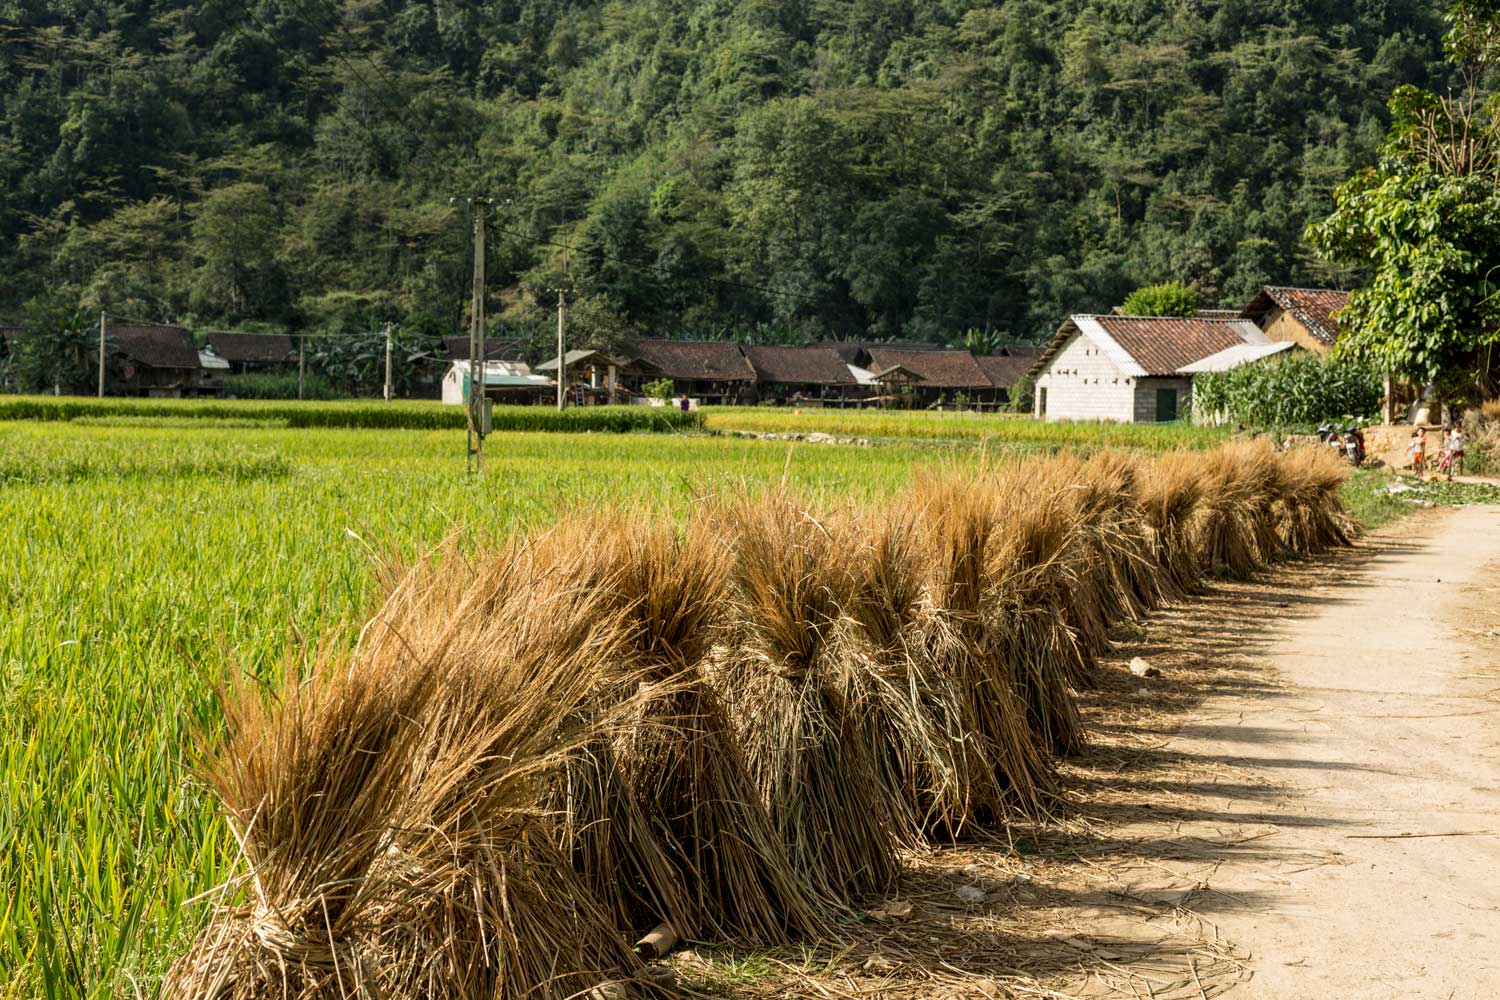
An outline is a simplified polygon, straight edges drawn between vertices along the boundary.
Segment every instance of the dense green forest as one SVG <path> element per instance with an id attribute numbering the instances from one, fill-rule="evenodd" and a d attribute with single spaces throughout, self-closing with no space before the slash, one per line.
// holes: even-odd
<path id="1" fill-rule="evenodd" d="M 1141 283 L 1183 280 L 1205 305 L 1243 303 L 1259 284 L 1343 282 L 1303 246 L 1304 226 L 1328 214 L 1335 185 L 1376 158 L 1396 85 L 1443 86 L 1440 10 L 1424 0 L 776 0 L 433 0 L 0 0 L 0 316 L 74 305 L 126 318 L 357 332 L 390 317 L 412 330 L 449 331 L 464 324 L 472 257 L 462 195 L 492 196 L 488 262 L 493 327 L 542 336 L 558 284 L 572 288 L 574 329 L 598 338 L 634 333 L 773 341 L 856 337 L 955 340 L 970 328 L 1029 338 L 1051 331 L 1065 312 L 1108 308 Z"/>

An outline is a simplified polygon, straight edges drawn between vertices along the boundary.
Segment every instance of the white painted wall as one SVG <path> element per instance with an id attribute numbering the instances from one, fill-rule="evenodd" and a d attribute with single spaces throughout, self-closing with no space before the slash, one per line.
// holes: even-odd
<path id="1" fill-rule="evenodd" d="M 1136 419 L 1136 379 L 1123 373 L 1098 344 L 1080 332 L 1074 332 L 1039 375 L 1036 382 L 1037 389 L 1047 388 L 1046 421 L 1068 420 L 1130 422 Z"/>

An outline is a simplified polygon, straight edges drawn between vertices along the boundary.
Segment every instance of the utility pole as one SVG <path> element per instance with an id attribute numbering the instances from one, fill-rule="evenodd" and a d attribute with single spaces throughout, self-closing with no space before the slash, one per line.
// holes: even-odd
<path id="1" fill-rule="evenodd" d="M 99 327 L 98 356 L 98 382 L 97 395 L 101 400 L 104 396 L 105 376 L 105 348 L 106 326 L 106 314 L 101 311 Z"/>
<path id="2" fill-rule="evenodd" d="M 557 315 L 557 385 L 556 400 L 557 410 L 562 411 L 565 407 L 565 357 L 564 340 L 566 307 L 564 289 L 558 288 Z"/>
<path id="3" fill-rule="evenodd" d="M 298 340 L 298 399 L 302 400 L 304 396 L 305 374 L 305 333 L 299 333 Z"/>
<path id="4" fill-rule="evenodd" d="M 393 397 L 392 378 L 392 338 L 393 324 L 388 320 L 385 325 L 385 371 L 384 398 L 387 403 L 391 402 Z"/>
<path id="5" fill-rule="evenodd" d="M 485 397 L 484 386 L 485 364 L 485 235 L 484 210 L 493 203 L 493 199 L 475 196 L 464 199 L 471 213 L 474 244 L 474 264 L 471 309 L 468 384 L 468 413 L 466 443 L 466 469 L 482 474 L 482 450 L 485 431 Z M 451 197 L 450 204 L 455 204 L 459 199 Z"/>

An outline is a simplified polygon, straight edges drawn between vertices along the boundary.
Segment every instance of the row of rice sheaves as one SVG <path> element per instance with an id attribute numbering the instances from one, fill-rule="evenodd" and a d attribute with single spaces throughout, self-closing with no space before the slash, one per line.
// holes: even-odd
<path id="1" fill-rule="evenodd" d="M 1346 472 L 1326 453 L 1235 442 L 1210 452 L 1046 458 L 974 472 L 925 475 L 888 504 L 817 509 L 784 490 L 707 499 L 684 522 L 640 512 L 579 512 L 534 535 L 463 552 L 453 546 L 389 575 L 384 600 L 351 653 L 328 654 L 269 703 L 250 689 L 226 694 L 230 738 L 212 747 L 205 772 L 244 851 L 243 875 L 166 983 L 170 995 L 188 997 L 565 998 L 605 989 L 611 996 L 672 994 L 674 987 L 649 975 L 628 942 L 662 921 L 686 939 L 758 945 L 835 939 L 852 910 L 896 886 L 901 848 L 1001 829 L 1013 818 L 1043 819 L 1061 803 L 1053 762 L 1085 741 L 1073 691 L 1090 684 L 1113 624 L 1190 594 L 1206 574 L 1247 575 L 1270 563 L 1348 542 L 1338 494 Z"/>

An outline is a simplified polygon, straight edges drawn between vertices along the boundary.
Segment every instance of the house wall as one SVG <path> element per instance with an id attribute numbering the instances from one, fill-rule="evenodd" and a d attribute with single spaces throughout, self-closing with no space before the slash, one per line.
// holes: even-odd
<path id="1" fill-rule="evenodd" d="M 1123 374 L 1098 346 L 1079 332 L 1075 332 L 1036 379 L 1038 408 L 1040 404 L 1041 389 L 1046 388 L 1046 420 L 1092 420 L 1131 422 L 1136 416 L 1135 380 Z"/>
<path id="2" fill-rule="evenodd" d="M 1311 334 L 1303 324 L 1292 314 L 1276 306 L 1262 318 L 1261 328 L 1272 341 L 1291 341 L 1306 349 L 1322 354 L 1328 354 L 1330 347 Z"/>
<path id="3" fill-rule="evenodd" d="M 1176 419 L 1182 419 L 1189 408 L 1192 383 L 1190 378 L 1182 377 L 1149 377 L 1135 379 L 1134 414 L 1134 422 L 1141 423 L 1156 422 L 1156 392 L 1160 389 L 1176 389 L 1178 394 Z"/>

